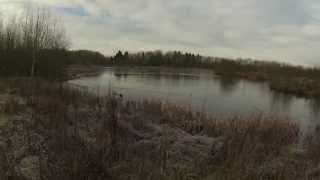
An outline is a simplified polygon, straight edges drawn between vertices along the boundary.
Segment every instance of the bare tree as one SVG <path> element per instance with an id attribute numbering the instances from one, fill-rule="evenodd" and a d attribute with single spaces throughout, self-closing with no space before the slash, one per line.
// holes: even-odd
<path id="1" fill-rule="evenodd" d="M 11 17 L 0 16 L 0 37 L 1 65 L 4 70 L 0 74 L 16 74 L 29 75 L 32 77 L 39 74 L 40 72 L 46 76 L 48 75 L 48 70 L 53 70 L 49 73 L 59 73 L 63 63 L 61 59 L 67 60 L 66 56 L 62 58 L 56 58 L 58 61 L 48 60 L 53 59 L 58 56 L 63 56 L 63 50 L 67 49 L 69 45 L 65 30 L 59 20 L 51 14 L 50 9 L 29 7 L 21 14 Z M 24 73 L 19 73 L 18 71 L 22 71 Z M 48 67 L 56 68 L 55 70 Z"/>
<path id="2" fill-rule="evenodd" d="M 23 44 L 24 48 L 32 52 L 32 63 L 30 75 L 33 77 L 35 73 L 35 69 L 37 62 L 39 59 L 39 53 L 41 50 L 60 49 L 66 49 L 68 46 L 68 41 L 65 34 L 66 34 L 64 29 L 62 25 L 58 23 L 58 19 L 53 17 L 48 9 L 38 8 L 36 10 L 32 9 L 26 9 L 24 16 L 25 17 L 22 28 L 23 34 Z"/>
<path id="3" fill-rule="evenodd" d="M 19 39 L 20 35 L 18 29 L 18 25 L 15 17 L 11 17 L 8 21 L 5 28 L 5 42 L 6 50 L 11 51 L 9 50 L 13 50 L 18 47 L 19 47 Z"/>
<path id="4" fill-rule="evenodd" d="M 3 51 L 4 49 L 4 37 L 5 39 L 4 34 L 4 24 L 3 19 L 0 13 L 0 51 Z"/>

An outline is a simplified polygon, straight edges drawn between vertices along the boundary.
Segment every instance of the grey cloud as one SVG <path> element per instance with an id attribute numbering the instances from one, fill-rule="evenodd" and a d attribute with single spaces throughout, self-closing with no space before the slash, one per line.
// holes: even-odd
<path id="1" fill-rule="evenodd" d="M 68 31 L 74 43 L 74 48 L 86 48 L 100 50 L 107 54 L 112 53 L 118 49 L 128 49 L 132 51 L 142 50 L 159 49 L 169 50 L 173 48 L 208 55 L 235 57 L 248 57 L 277 60 L 277 59 L 300 64 L 315 64 L 319 60 L 320 66 L 320 55 L 315 48 L 320 45 L 320 4 L 317 0 L 243 0 L 239 1 L 231 0 L 203 0 L 199 1 L 191 0 L 73 0 L 21 0 L 18 2 L 28 2 L 41 4 L 51 7 L 81 7 L 86 13 L 86 18 L 66 13 L 60 14 L 64 19 Z M 8 7 L 9 2 L 5 0 L 0 0 L 8 4 L 1 3 L 0 8 Z"/>

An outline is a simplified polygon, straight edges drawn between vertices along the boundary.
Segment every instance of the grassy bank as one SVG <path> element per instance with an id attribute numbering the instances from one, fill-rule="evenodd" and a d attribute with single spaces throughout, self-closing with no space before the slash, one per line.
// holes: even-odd
<path id="1" fill-rule="evenodd" d="M 33 81 L 25 79 L 9 79 L 0 83 L 2 93 L 1 114 L 5 118 L 3 125 L 0 129 L 0 179 L 121 179 L 154 180 L 167 179 L 179 180 L 188 179 L 318 179 L 320 172 L 319 166 L 320 160 L 318 155 L 320 144 L 318 130 L 305 138 L 300 137 L 299 126 L 288 120 L 260 115 L 253 116 L 249 119 L 237 118 L 226 120 L 213 119 L 184 107 L 166 104 L 156 101 L 125 101 L 115 94 L 104 97 L 98 97 L 80 90 L 74 89 L 58 83 L 49 83 L 41 80 Z"/>

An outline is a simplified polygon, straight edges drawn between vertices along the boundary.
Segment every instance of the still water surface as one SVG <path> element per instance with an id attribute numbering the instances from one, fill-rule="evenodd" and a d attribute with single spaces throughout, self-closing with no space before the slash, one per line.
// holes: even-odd
<path id="1" fill-rule="evenodd" d="M 86 77 L 69 81 L 70 84 L 88 88 L 91 91 L 97 92 L 103 95 L 108 94 L 110 87 L 114 91 L 123 94 L 125 98 L 138 100 L 147 99 L 158 99 L 164 102 L 190 106 L 196 110 L 206 112 L 211 116 L 225 118 L 237 116 L 249 116 L 255 113 L 262 113 L 288 117 L 299 123 L 305 128 L 311 128 L 320 123 L 320 102 L 315 100 L 310 100 L 289 95 L 278 93 L 270 90 L 267 84 L 235 79 L 225 78 L 217 76 L 210 70 L 190 69 L 182 69 L 133 67 L 135 68 L 105 68 L 105 71 L 99 75 L 94 77 Z"/>

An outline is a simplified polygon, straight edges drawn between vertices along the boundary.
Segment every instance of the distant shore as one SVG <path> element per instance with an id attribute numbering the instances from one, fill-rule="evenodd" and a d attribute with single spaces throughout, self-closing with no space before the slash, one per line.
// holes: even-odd
<path id="1" fill-rule="evenodd" d="M 77 79 L 83 77 L 97 76 L 98 75 L 103 72 L 106 67 L 105 66 L 87 65 L 89 66 L 79 65 L 71 65 L 73 66 L 69 66 L 66 70 L 67 74 L 67 80 Z"/>

